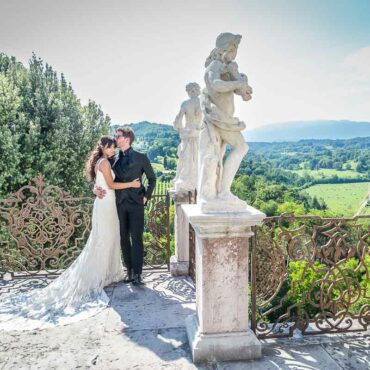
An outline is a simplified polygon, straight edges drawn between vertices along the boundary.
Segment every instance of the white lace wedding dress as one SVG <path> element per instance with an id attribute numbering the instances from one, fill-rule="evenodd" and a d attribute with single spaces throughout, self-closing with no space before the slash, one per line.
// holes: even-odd
<path id="1" fill-rule="evenodd" d="M 114 190 L 109 189 L 102 174 L 98 169 L 96 179 L 96 185 L 106 189 L 107 193 L 103 199 L 96 198 L 93 209 L 92 220 L 92 229 L 85 247 L 72 265 L 46 287 L 34 290 L 28 293 L 10 294 L 0 299 L 0 330 L 32 330 L 63 325 L 82 320 L 96 314 L 108 305 L 109 299 L 102 287 L 123 279 L 124 272 L 120 254 L 120 245 L 119 222 L 116 207 Z"/>

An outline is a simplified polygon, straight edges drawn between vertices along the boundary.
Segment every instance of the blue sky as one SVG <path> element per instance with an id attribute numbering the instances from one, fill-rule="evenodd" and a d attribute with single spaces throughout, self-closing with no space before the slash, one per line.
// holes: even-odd
<path id="1" fill-rule="evenodd" d="M 237 59 L 240 71 L 247 74 L 254 93 L 252 101 L 246 103 L 236 98 L 236 115 L 247 123 L 249 129 L 268 123 L 297 120 L 332 119 L 370 120 L 370 0 L 335 1 L 331 0 L 259 0 L 154 0 L 11 0 L 0 0 L 0 51 L 16 56 L 21 62 L 27 62 L 33 50 L 69 79 L 84 103 L 92 97 L 116 123 L 127 123 L 148 120 L 156 122 L 171 123 L 186 95 L 184 87 L 188 82 L 195 81 L 203 85 L 204 61 L 214 46 L 215 39 L 220 32 L 234 32 L 243 35 Z"/>

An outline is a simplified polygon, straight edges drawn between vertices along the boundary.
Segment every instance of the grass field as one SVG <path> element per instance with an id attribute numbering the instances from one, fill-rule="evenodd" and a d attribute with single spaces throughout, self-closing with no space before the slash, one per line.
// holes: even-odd
<path id="1" fill-rule="evenodd" d="M 303 176 L 307 173 L 309 175 L 315 178 L 316 179 L 332 177 L 336 175 L 340 178 L 361 178 L 362 176 L 361 174 L 353 170 L 346 170 L 340 171 L 333 169 L 308 170 L 307 170 L 301 169 L 303 170 L 292 170 L 291 172 L 297 173 L 298 175 Z"/>
<path id="2" fill-rule="evenodd" d="M 369 187 L 370 183 L 347 183 L 345 184 L 321 184 L 312 186 L 304 190 L 306 192 L 311 196 L 315 196 L 319 199 L 323 199 L 326 203 L 329 209 L 336 213 L 339 216 L 351 216 L 355 214 L 363 200 L 369 191 Z"/>
<path id="3" fill-rule="evenodd" d="M 361 211 L 361 214 L 366 215 L 370 215 L 370 207 L 369 206 L 365 208 L 364 209 L 362 213 Z"/>

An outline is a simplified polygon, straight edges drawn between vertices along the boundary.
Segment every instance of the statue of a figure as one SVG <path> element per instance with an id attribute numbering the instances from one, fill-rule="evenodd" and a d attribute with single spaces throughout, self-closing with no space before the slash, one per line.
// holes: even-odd
<path id="1" fill-rule="evenodd" d="M 248 152 L 248 147 L 241 132 L 246 127 L 244 123 L 234 116 L 234 95 L 240 95 L 245 102 L 251 99 L 252 89 L 248 84 L 247 76 L 238 72 L 238 64 L 234 61 L 242 35 L 236 35 L 229 33 L 221 33 L 216 40 L 216 47 L 211 53 L 206 61 L 205 81 L 206 87 L 202 93 L 202 109 L 204 117 L 200 132 L 198 201 L 201 205 L 201 209 L 203 213 L 240 211 L 246 209 L 246 203 L 231 193 L 230 188 L 236 173 L 244 156 Z M 231 151 L 224 162 L 224 157 L 227 144 L 231 145 Z"/>
<path id="2" fill-rule="evenodd" d="M 181 141 L 178 147 L 178 161 L 176 175 L 174 181 L 173 179 L 175 190 L 189 190 L 193 191 L 196 189 L 198 180 L 198 158 L 199 136 L 201 120 L 202 115 L 201 110 L 199 97 L 200 93 L 200 86 L 196 83 L 190 83 L 186 85 L 186 90 L 190 98 L 182 103 L 180 111 L 176 117 L 174 123 L 174 127 L 179 133 Z M 185 123 L 184 125 L 183 118 L 185 115 Z"/>

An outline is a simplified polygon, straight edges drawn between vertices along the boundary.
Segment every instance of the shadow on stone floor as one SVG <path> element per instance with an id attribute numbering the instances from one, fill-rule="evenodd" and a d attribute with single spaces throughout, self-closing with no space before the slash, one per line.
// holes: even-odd
<path id="1" fill-rule="evenodd" d="M 131 351 L 135 351 L 139 348 L 144 357 L 155 358 L 159 361 L 171 362 L 181 359 L 190 364 L 192 363 L 185 326 L 185 318 L 195 312 L 195 291 L 194 286 L 189 278 L 169 276 L 168 272 L 158 273 L 145 272 L 144 277 L 146 285 L 141 287 L 120 283 L 114 286 L 111 299 L 110 310 L 105 327 L 106 337 L 103 342 L 108 346 L 121 347 L 121 359 L 131 355 Z M 145 358 L 141 359 L 146 362 Z"/>
<path id="2" fill-rule="evenodd" d="M 63 369 L 82 368 L 111 370 L 124 369 L 155 370 L 159 369 L 188 370 L 198 369 L 237 370 L 247 369 L 256 370 L 295 369 L 314 370 L 364 370 L 370 368 L 370 332 L 287 338 L 276 340 L 263 340 L 263 356 L 260 360 L 244 362 L 230 362 L 193 365 L 191 357 L 184 322 L 185 317 L 195 312 L 195 289 L 190 279 L 180 277 L 174 278 L 165 270 L 153 272 L 145 272 L 146 287 L 141 288 L 121 283 L 109 285 L 105 289 L 111 300 L 111 305 L 99 314 L 86 320 L 70 325 L 37 331 L 4 333 L 0 342 L 0 369 Z"/>

